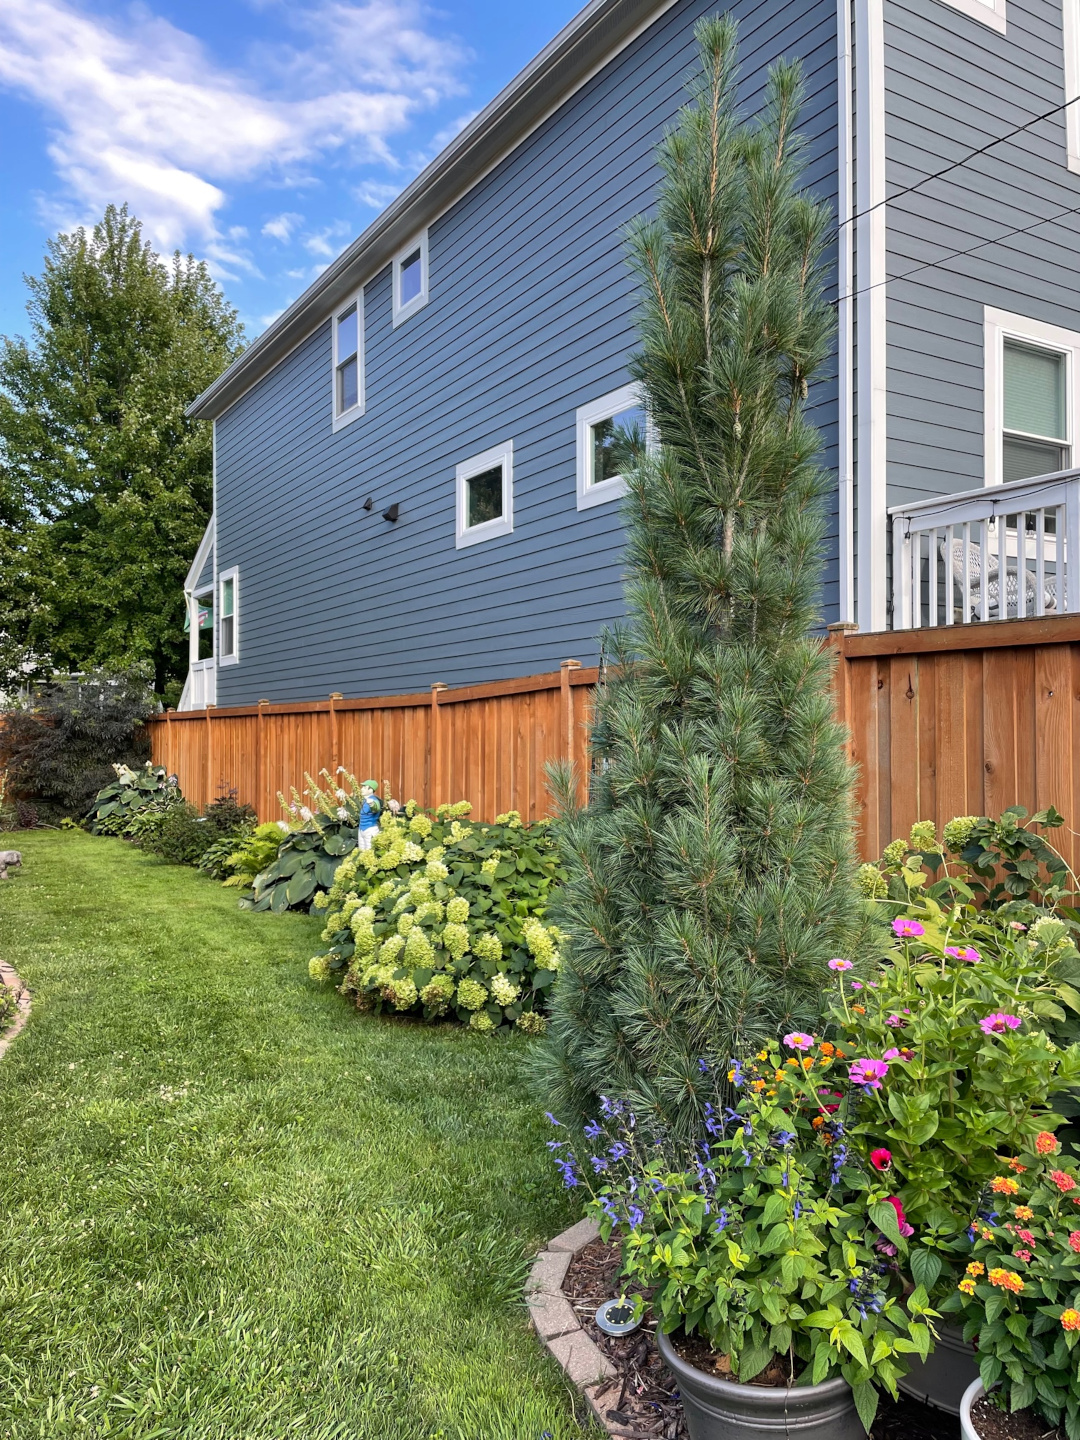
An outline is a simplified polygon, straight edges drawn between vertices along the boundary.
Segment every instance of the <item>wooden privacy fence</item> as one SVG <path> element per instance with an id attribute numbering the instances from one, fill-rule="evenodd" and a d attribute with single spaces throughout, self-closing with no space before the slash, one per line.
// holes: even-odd
<path id="1" fill-rule="evenodd" d="M 1080 830 L 1080 616 L 1063 616 L 862 635 L 834 627 L 829 637 L 838 659 L 836 682 L 838 713 L 850 729 L 850 752 L 859 767 L 858 804 L 861 853 L 875 859 L 890 839 L 907 834 L 915 819 L 945 821 L 959 814 L 995 814 L 1017 802 L 1033 811 L 1052 803 Z M 455 690 L 433 685 L 430 693 L 386 698 L 252 706 L 170 714 L 151 723 L 154 760 L 179 774 L 184 794 L 199 806 L 232 788 L 266 820 L 280 817 L 276 792 L 303 786 L 303 773 L 344 766 L 359 777 L 388 781 L 394 795 L 429 805 L 465 798 L 481 820 L 511 808 L 534 820 L 550 811 L 543 768 L 550 759 L 569 757 L 586 774 L 586 728 L 596 671 L 567 660 L 559 672 Z M 1058 833 L 1073 869 L 1080 869 L 1080 844 Z"/>
<path id="2" fill-rule="evenodd" d="M 389 785 L 391 794 L 430 807 L 445 802 L 470 799 L 474 817 L 486 820 L 514 808 L 530 821 L 550 813 L 544 768 L 550 760 L 570 759 L 584 778 L 589 699 L 598 671 L 565 661 L 559 672 L 457 689 L 437 684 L 427 693 L 368 699 L 345 699 L 336 694 L 324 701 L 171 712 L 150 722 L 154 761 L 179 775 L 183 795 L 199 807 L 231 790 L 264 820 L 281 818 L 277 793 L 304 787 L 303 774 L 344 767 L 362 781 L 368 777 Z"/>

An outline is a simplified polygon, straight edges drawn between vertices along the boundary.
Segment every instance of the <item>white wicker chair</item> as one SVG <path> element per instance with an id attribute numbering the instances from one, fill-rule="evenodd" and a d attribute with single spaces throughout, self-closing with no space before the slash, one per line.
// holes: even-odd
<path id="1" fill-rule="evenodd" d="M 989 619 L 1016 617 L 1018 609 L 1019 588 L 1018 577 L 1014 570 L 1007 570 L 1005 614 L 1000 614 L 1000 575 L 996 562 L 987 573 L 986 582 Z M 981 546 L 971 541 L 968 546 L 967 606 L 971 620 L 979 620 L 981 613 Z M 952 543 L 951 572 L 955 608 L 962 610 L 964 606 L 964 541 L 954 539 Z M 1025 608 L 1028 616 L 1036 614 L 1036 575 L 1025 567 Z M 1043 593 L 1045 613 L 1056 613 L 1057 576 L 1044 576 Z M 943 539 L 938 545 L 942 560 L 947 562 L 946 543 Z"/>

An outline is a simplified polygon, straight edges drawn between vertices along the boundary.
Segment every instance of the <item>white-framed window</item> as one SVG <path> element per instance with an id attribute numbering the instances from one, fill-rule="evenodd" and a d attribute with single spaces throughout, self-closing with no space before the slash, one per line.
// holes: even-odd
<path id="1" fill-rule="evenodd" d="M 1080 173 L 1080 0 L 1063 0 L 1064 94 L 1066 105 L 1064 112 L 1066 127 L 1068 168 L 1075 173 Z"/>
<path id="2" fill-rule="evenodd" d="M 333 426 L 335 430 L 349 423 L 364 413 L 365 400 L 364 351 L 364 301 L 362 288 L 336 311 L 333 318 Z"/>
<path id="3" fill-rule="evenodd" d="M 1054 325 L 986 307 L 984 328 L 985 398 L 985 484 L 996 484 L 1066 470 L 1074 465 L 1074 429 L 1080 408 L 1080 334 Z"/>
<path id="4" fill-rule="evenodd" d="M 627 492 L 623 472 L 638 459 L 651 442 L 639 385 L 628 385 L 576 410 L 577 460 L 577 509 L 581 510 L 619 498 Z"/>
<path id="5" fill-rule="evenodd" d="M 426 229 L 394 256 L 392 271 L 393 297 L 392 324 L 396 327 L 428 303 L 429 293 L 428 231 Z"/>
<path id="6" fill-rule="evenodd" d="M 944 3 L 970 17 L 977 20 L 1002 34 L 1006 33 L 1006 0 L 943 0 Z"/>
<path id="7" fill-rule="evenodd" d="M 511 533 L 513 529 L 513 442 L 508 441 L 456 466 L 456 547 L 460 548 Z"/>
<path id="8" fill-rule="evenodd" d="M 237 663 L 239 658 L 239 584 L 238 569 L 234 567 L 221 573 L 218 578 L 218 652 L 217 659 L 219 666 Z"/>

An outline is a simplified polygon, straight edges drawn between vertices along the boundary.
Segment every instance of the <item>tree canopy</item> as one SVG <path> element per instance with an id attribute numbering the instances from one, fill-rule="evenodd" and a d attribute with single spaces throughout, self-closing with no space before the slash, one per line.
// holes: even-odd
<path id="1" fill-rule="evenodd" d="M 212 502 L 212 440 L 210 424 L 185 418 L 185 408 L 241 350 L 243 339 L 238 316 L 204 266 L 191 255 L 158 256 L 127 207 L 110 206 L 91 231 L 82 228 L 49 240 L 42 274 L 28 278 L 30 337 L 0 339 L 0 689 L 23 677 L 28 665 L 40 672 L 149 664 L 159 693 L 186 669 L 182 583 L 210 514 Z"/>

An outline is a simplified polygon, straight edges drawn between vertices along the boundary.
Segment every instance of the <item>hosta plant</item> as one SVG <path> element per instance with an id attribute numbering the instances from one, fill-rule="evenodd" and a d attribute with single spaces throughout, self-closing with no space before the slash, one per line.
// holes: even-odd
<path id="1" fill-rule="evenodd" d="M 176 776 L 172 776 L 163 768 L 147 763 L 139 770 L 123 764 L 113 765 L 116 779 L 99 791 L 91 805 L 84 822 L 94 834 L 115 835 L 129 834 L 132 820 L 149 811 L 162 810 L 182 799 Z"/>
<path id="2" fill-rule="evenodd" d="M 491 826 L 467 820 L 468 803 L 440 807 L 432 816 L 410 801 L 401 817 L 384 817 L 371 849 L 352 853 L 339 868 L 332 890 L 317 903 L 328 911 L 323 937 L 331 949 L 310 962 L 313 977 L 334 979 L 359 1008 L 414 1013 L 429 1019 L 451 1016 L 485 1034 L 511 1025 L 535 1033 L 543 1029 L 542 1009 L 559 965 L 559 933 L 545 922 L 548 897 L 561 872 L 546 823 L 524 827 L 515 812 L 499 817 Z"/>
<path id="3" fill-rule="evenodd" d="M 601 1117 L 586 1126 L 581 1164 L 568 1141 L 553 1139 L 549 1144 L 567 1185 L 588 1184 L 604 1238 L 618 1232 L 623 1238 L 623 1278 L 652 1288 L 651 1303 L 662 1331 L 700 1336 L 722 1360 L 721 1369 L 743 1383 L 769 1372 L 774 1383 L 819 1383 L 840 1374 L 850 1382 L 866 1430 L 874 1419 L 879 1385 L 893 1394 L 912 1354 L 925 1358 L 933 1342 L 932 1317 L 925 1288 L 905 1286 L 903 1262 L 911 1229 L 887 1176 L 863 1162 L 832 1100 L 832 1069 L 843 1065 L 830 1044 L 811 1057 L 812 1036 L 794 1031 L 784 1038 L 784 1049 L 770 1042 L 753 1060 L 733 1063 L 705 1110 L 704 1132 L 691 1147 L 673 1146 L 666 1135 L 645 1129 L 624 1101 L 603 1100 Z"/>
<path id="4" fill-rule="evenodd" d="M 310 908 L 316 896 L 329 890 L 342 859 L 356 847 L 361 799 L 359 783 L 341 766 L 336 779 L 325 770 L 320 773 L 321 786 L 310 774 L 305 774 L 306 787 L 303 796 L 293 788 L 289 801 L 280 792 L 278 798 L 288 818 L 281 823 L 283 832 L 276 851 L 252 882 L 252 896 L 241 901 L 243 907 L 278 912 L 291 908 Z"/>
<path id="5" fill-rule="evenodd" d="M 1080 1179 L 1073 1164 L 1062 1160 L 1059 1144 L 1051 1132 L 1037 1133 L 1019 1155 L 1001 1165 L 987 1190 L 992 1210 L 973 1227 L 974 1247 L 966 1272 L 945 1309 L 963 1314 L 965 1339 L 977 1341 L 982 1381 L 997 1403 L 1011 1411 L 1031 1407 L 1051 1426 L 1063 1425 L 1069 1440 L 1080 1440 Z"/>

